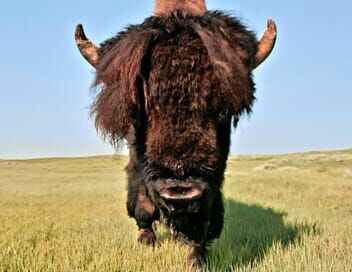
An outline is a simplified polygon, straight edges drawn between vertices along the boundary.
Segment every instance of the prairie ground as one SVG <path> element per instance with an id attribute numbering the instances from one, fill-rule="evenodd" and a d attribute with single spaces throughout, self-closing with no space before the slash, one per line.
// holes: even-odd
<path id="1" fill-rule="evenodd" d="M 126 191 L 126 178 L 123 170 L 128 158 L 120 156 L 102 157 L 23 160 L 0 160 L 0 271 L 184 271 L 193 270 L 184 266 L 188 248 L 171 239 L 163 226 L 157 230 L 158 242 L 154 249 L 139 245 L 136 241 L 137 229 L 133 220 L 128 217 L 125 209 Z M 352 150 L 331 152 L 318 152 L 272 156 L 242 156 L 229 158 L 223 190 L 226 213 L 224 230 L 220 239 L 210 246 L 205 271 L 352 271 Z"/>

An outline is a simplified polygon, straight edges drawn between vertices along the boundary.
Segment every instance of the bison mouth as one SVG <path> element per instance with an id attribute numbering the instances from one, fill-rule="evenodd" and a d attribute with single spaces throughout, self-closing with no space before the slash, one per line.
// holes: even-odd
<path id="1" fill-rule="evenodd" d="M 199 179 L 178 180 L 172 179 L 157 179 L 153 184 L 153 189 L 156 202 L 161 206 L 159 207 L 171 214 L 180 213 L 196 213 L 200 211 L 202 199 L 204 195 L 204 192 L 208 186 L 205 182 L 203 182 Z"/>

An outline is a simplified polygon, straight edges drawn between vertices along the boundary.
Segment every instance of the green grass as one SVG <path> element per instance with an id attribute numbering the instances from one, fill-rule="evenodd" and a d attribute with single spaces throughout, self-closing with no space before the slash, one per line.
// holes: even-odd
<path id="1" fill-rule="evenodd" d="M 0 160 L 0 271 L 189 271 L 185 264 L 188 248 L 171 239 L 164 228 L 158 228 L 158 245 L 153 249 L 138 245 L 136 241 L 137 231 L 134 221 L 128 217 L 125 209 L 126 179 L 123 169 L 127 162 L 127 156 L 62 159 L 44 159 L 21 161 Z M 231 157 L 228 164 L 224 189 L 226 214 L 223 235 L 209 249 L 206 271 L 352 271 L 352 149 L 347 151 L 270 156 L 249 156 Z"/>

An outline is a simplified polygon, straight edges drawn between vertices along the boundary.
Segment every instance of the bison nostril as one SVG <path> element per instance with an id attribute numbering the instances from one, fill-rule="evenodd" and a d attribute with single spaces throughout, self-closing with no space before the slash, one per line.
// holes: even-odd
<path id="1" fill-rule="evenodd" d="M 186 194 L 186 193 L 191 191 L 191 188 L 177 187 L 172 190 L 172 191 L 178 194 Z"/>
<path id="2" fill-rule="evenodd" d="M 163 199 L 173 201 L 188 201 L 196 199 L 199 199 L 202 195 L 202 190 L 196 187 L 187 187 L 177 186 L 175 187 L 167 188 L 161 191 L 160 195 Z"/>

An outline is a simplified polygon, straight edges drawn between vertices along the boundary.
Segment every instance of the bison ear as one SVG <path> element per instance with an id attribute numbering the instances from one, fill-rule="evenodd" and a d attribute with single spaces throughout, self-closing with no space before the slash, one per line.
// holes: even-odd
<path id="1" fill-rule="evenodd" d="M 134 124 L 139 105 L 138 92 L 137 88 L 141 86 L 139 82 L 143 72 L 143 60 L 147 53 L 152 35 L 152 33 L 138 31 L 133 29 L 125 33 L 121 34 L 112 40 L 107 40 L 105 49 L 103 44 L 101 48 L 102 56 L 96 68 L 96 79 L 94 84 L 99 90 L 91 107 L 91 112 L 95 120 L 96 129 L 103 135 L 104 139 L 109 140 L 111 144 L 116 145 L 123 138 L 128 137 Z"/>

